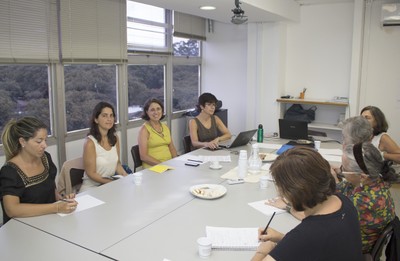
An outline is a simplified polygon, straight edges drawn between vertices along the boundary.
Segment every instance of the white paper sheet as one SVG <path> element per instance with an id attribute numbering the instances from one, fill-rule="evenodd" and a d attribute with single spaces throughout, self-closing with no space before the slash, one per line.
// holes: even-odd
<path id="1" fill-rule="evenodd" d="M 96 198 L 89 195 L 85 195 L 77 197 L 75 199 L 78 203 L 76 210 L 74 212 L 67 214 L 62 213 L 58 213 L 58 215 L 63 216 L 71 215 L 72 214 L 91 208 L 98 206 L 105 203 L 105 202 L 102 201 Z"/>
<path id="2" fill-rule="evenodd" d="M 272 216 L 275 211 L 277 215 L 278 214 L 284 213 L 287 211 L 282 209 L 281 209 L 265 204 L 265 201 L 267 200 L 260 200 L 262 201 L 258 201 L 249 203 L 247 204 L 249 205 L 262 213 L 267 216 Z"/>

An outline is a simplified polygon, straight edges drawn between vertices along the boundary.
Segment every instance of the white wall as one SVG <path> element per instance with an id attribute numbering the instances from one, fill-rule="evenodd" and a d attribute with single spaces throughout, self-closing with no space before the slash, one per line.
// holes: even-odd
<path id="1" fill-rule="evenodd" d="M 400 26 L 386 27 L 382 28 L 381 23 L 381 7 L 383 3 L 391 3 L 397 1 L 380 1 L 376 0 L 367 5 L 366 19 L 367 23 L 366 30 L 364 36 L 364 49 L 362 73 L 360 91 L 360 102 L 358 112 L 366 105 L 373 105 L 379 107 L 384 113 L 389 123 L 389 135 L 400 145 L 400 122 L 398 119 L 400 112 L 400 68 L 399 64 L 400 58 Z"/>
<path id="2" fill-rule="evenodd" d="M 247 25 L 237 25 L 214 22 L 214 33 L 206 33 L 207 40 L 203 45 L 202 87 L 202 92 L 212 92 L 218 99 L 223 101 L 223 108 L 228 109 L 228 121 L 229 128 L 232 134 L 236 134 L 239 132 L 247 129 L 245 125 L 246 113 L 247 108 L 246 95 L 247 47 Z"/>

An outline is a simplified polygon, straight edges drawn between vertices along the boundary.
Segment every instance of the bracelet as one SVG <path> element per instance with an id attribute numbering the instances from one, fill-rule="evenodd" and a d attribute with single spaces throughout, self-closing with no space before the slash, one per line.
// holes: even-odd
<path id="1" fill-rule="evenodd" d="M 292 206 L 288 204 L 287 204 L 285 208 L 286 211 L 290 213 L 292 208 Z"/>

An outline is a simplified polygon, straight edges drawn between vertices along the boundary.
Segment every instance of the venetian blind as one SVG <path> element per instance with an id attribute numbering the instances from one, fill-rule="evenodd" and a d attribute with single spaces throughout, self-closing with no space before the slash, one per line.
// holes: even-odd
<path id="1" fill-rule="evenodd" d="M 47 63 L 58 59 L 58 43 L 57 20 L 57 0 L 0 0 L 0 63 Z"/>
<path id="2" fill-rule="evenodd" d="M 179 37 L 200 40 L 206 40 L 206 24 L 205 19 L 200 17 L 182 13 L 175 11 L 174 14 L 174 31 L 173 35 L 176 37 Z"/>
<path id="3" fill-rule="evenodd" d="M 126 0 L 61 0 L 61 16 L 62 62 L 70 62 L 120 63 L 127 59 L 126 20 Z"/>

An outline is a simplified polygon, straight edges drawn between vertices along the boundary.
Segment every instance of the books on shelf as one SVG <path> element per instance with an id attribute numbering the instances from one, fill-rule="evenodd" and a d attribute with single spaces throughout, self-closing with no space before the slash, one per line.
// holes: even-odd
<path id="1" fill-rule="evenodd" d="M 207 237 L 211 240 L 213 249 L 226 250 L 256 250 L 259 244 L 258 235 L 258 228 L 242 228 L 222 227 L 218 227 L 206 226 L 206 233 Z"/>

